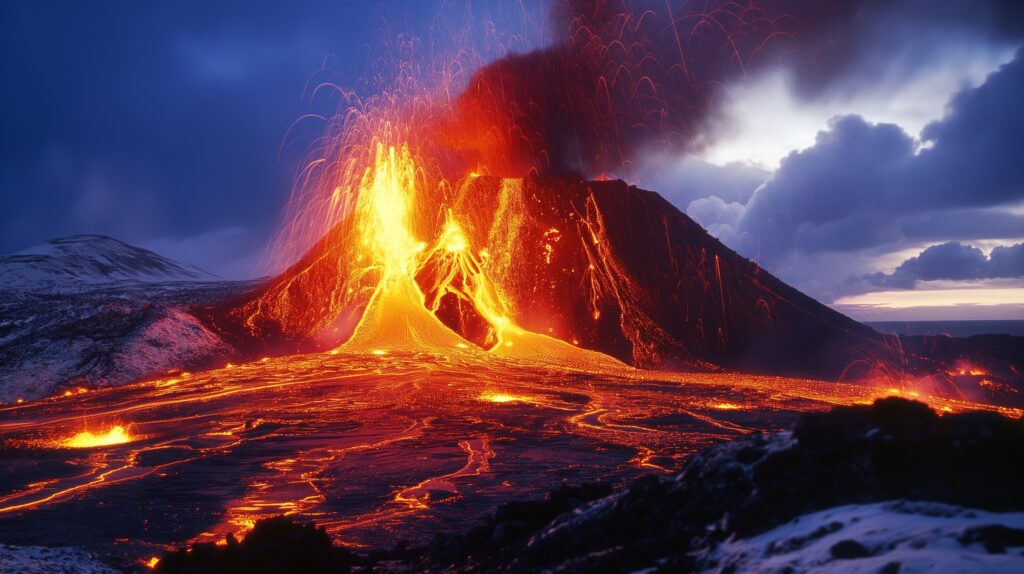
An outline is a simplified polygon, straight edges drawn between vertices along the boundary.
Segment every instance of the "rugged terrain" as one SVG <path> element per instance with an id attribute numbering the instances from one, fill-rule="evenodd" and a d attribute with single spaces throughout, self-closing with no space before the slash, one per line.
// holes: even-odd
<path id="1" fill-rule="evenodd" d="M 801 416 L 791 432 L 749 435 L 710 448 L 693 457 L 678 475 L 645 477 L 614 491 L 605 485 L 562 486 L 541 500 L 506 503 L 475 528 L 461 534 L 437 536 L 429 545 L 368 554 L 335 549 L 322 543 L 318 551 L 292 554 L 313 572 L 338 570 L 488 572 L 853 572 L 1017 572 L 1024 564 L 1024 502 L 1016 486 L 1024 465 L 1012 454 L 1024 447 L 1024 424 L 990 413 L 975 412 L 940 416 L 921 403 L 886 398 L 870 406 L 845 407 Z M 256 526 L 257 538 L 223 547 L 199 545 L 167 555 L 158 572 L 213 572 L 212 564 L 224 571 L 265 572 L 250 559 L 275 544 L 309 548 L 311 541 L 330 539 L 315 530 L 290 527 L 279 519 Z M 277 567 L 289 565 L 286 551 L 274 557 Z M 249 567 L 232 571 L 248 557 Z"/>
<path id="2" fill-rule="evenodd" d="M 618 182 L 590 182 L 561 178 L 503 179 L 479 176 L 445 200 L 468 218 L 465 230 L 473 247 L 487 245 L 485 260 L 477 261 L 502 292 L 515 321 L 526 329 L 612 356 L 637 367 L 689 371 L 729 370 L 882 384 L 903 390 L 975 401 L 1024 405 L 1024 338 L 982 335 L 970 338 L 884 336 L 809 298 L 723 245 L 657 194 Z M 338 293 L 350 290 L 346 272 L 353 257 L 337 237 L 328 236 L 285 273 L 268 281 L 225 282 L 203 271 L 103 236 L 78 236 L 55 240 L 0 259 L 0 401 L 30 400 L 53 394 L 136 381 L 172 370 L 192 370 L 296 352 L 328 351 L 346 339 L 370 297 L 357 294 L 344 309 L 337 309 Z M 442 297 L 437 317 L 473 345 L 481 319 L 466 304 L 448 296 Z M 326 321 L 332 328 L 314 330 Z"/>
<path id="3" fill-rule="evenodd" d="M 447 204 L 459 218 L 471 250 L 483 250 L 479 263 L 502 295 L 514 321 L 524 328 L 601 352 L 641 368 L 690 369 L 715 367 L 837 379 L 864 354 L 877 355 L 886 343 L 881 335 L 800 293 L 714 239 L 702 227 L 657 194 L 616 181 L 585 181 L 567 178 L 504 179 L 478 176 L 448 196 L 426 205 Z M 229 314 L 268 335 L 296 339 L 298 344 L 315 331 L 319 345 L 336 345 L 349 334 L 344 328 L 326 335 L 316 329 L 324 322 L 317 310 L 333 309 L 340 293 L 361 290 L 346 264 L 354 245 L 344 238 L 349 231 L 345 222 L 250 301 L 243 301 Z M 475 340 L 473 310 L 453 298 L 438 310 L 439 318 L 470 341 Z M 446 220 L 440 217 L 422 230 L 422 237 L 436 236 Z M 353 314 L 366 304 L 370 294 L 352 299 Z M 416 277 L 429 293 L 431 273 Z"/>
<path id="4" fill-rule="evenodd" d="M 172 370 L 197 369 L 225 364 L 235 351 L 196 317 L 192 310 L 200 304 L 218 301 L 255 285 L 248 282 L 226 282 L 196 268 L 185 266 L 155 254 L 103 236 L 78 236 L 55 240 L 0 259 L 0 401 L 30 400 L 58 393 L 129 383 Z"/>

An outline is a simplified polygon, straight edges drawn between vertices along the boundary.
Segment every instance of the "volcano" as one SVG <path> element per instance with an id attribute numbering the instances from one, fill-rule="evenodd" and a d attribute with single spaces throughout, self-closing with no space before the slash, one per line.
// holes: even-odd
<path id="1" fill-rule="evenodd" d="M 794 289 L 721 243 L 659 195 L 619 181 L 586 181 L 578 178 L 540 177 L 518 179 L 472 176 L 439 202 L 443 207 L 426 217 L 424 236 L 438 235 L 438 253 L 469 252 L 460 264 L 429 256 L 413 274 L 417 286 L 405 286 L 456 338 L 442 345 L 487 347 L 494 344 L 494 306 L 464 292 L 478 290 L 471 275 L 484 272 L 492 285 L 492 298 L 504 302 L 506 318 L 525 331 L 547 336 L 546 346 L 565 344 L 602 353 L 637 367 L 672 370 L 735 369 L 837 379 L 860 357 L 877 355 L 885 345 L 884 337 Z M 310 350 L 330 348 L 345 342 L 372 301 L 366 274 L 352 273 L 360 264 L 358 252 L 344 238 L 352 232 L 353 221 L 345 221 L 266 287 L 218 314 L 221 329 L 240 333 L 253 344 Z M 450 214 L 459 214 L 458 235 L 452 239 Z M 407 306 L 397 314 L 410 314 Z"/>
<path id="2" fill-rule="evenodd" d="M 420 546 L 439 534 L 453 536 L 474 518 L 499 511 L 510 499 L 532 499 L 565 483 L 624 484 L 645 474 L 677 472 L 700 449 L 751 432 L 784 429 L 801 413 L 860 403 L 906 392 L 947 413 L 982 408 L 1020 417 L 1021 408 L 968 401 L 958 392 L 925 393 L 885 381 L 825 382 L 820 378 L 844 378 L 893 350 L 892 341 L 806 297 L 724 246 L 659 196 L 622 182 L 553 177 L 507 178 L 473 175 L 433 186 L 408 149 L 379 146 L 373 160 L 327 198 L 348 202 L 336 220 L 307 253 L 277 277 L 250 290 L 221 288 L 226 300 L 175 291 L 212 342 L 233 349 L 222 368 L 166 369 L 131 384 L 78 389 L 0 407 L 0 538 L 31 546 L 76 546 L 108 558 L 153 566 L 168 546 L 197 543 L 210 546 L 230 533 L 258 532 L 257 522 L 279 515 L 320 524 L 324 537 L 370 549 L 385 549 L 399 540 Z M 161 330 L 127 349 L 134 359 L 144 347 L 165 348 Z M 989 370 L 969 368 L 957 376 L 989 379 Z"/>

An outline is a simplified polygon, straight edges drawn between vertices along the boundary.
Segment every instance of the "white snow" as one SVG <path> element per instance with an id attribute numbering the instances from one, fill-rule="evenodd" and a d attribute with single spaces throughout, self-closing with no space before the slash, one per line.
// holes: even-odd
<path id="1" fill-rule="evenodd" d="M 1024 571 L 1024 547 L 1008 547 L 1005 553 L 991 553 L 980 543 L 962 544 L 959 538 L 969 528 L 994 525 L 1024 530 L 1024 513 L 994 513 L 929 502 L 893 501 L 882 503 L 843 506 L 802 516 L 763 534 L 747 539 L 728 541 L 703 558 L 703 572 L 728 572 L 758 574 L 785 572 L 831 574 L 876 573 L 888 571 L 909 574 L 928 572 L 1018 574 Z M 856 541 L 868 549 L 870 556 L 856 559 L 839 559 L 832 556 L 833 545 L 846 540 Z"/>
<path id="2" fill-rule="evenodd" d="M 19 398 L 30 400 L 53 394 L 63 384 L 84 384 L 88 386 L 110 386 L 130 383 L 172 369 L 190 368 L 205 361 L 226 360 L 231 350 L 223 340 L 207 328 L 192 314 L 174 307 L 160 306 L 149 312 L 139 311 L 140 305 L 124 305 L 123 314 L 128 327 L 106 329 L 116 317 L 100 315 L 108 324 L 85 329 L 68 327 L 93 317 L 93 308 L 65 308 L 67 319 L 63 313 L 44 329 L 16 329 L 6 338 L 0 331 L 0 401 L 11 402 Z M 5 338 L 17 339 L 15 343 L 6 344 Z"/>
<path id="3" fill-rule="evenodd" d="M 92 554 L 77 548 L 29 546 L 12 546 L 0 544 L 0 574 L 117 574 L 117 571 L 98 561 Z"/>
<path id="4" fill-rule="evenodd" d="M 34 400 L 74 386 L 105 386 L 129 383 L 171 369 L 201 368 L 223 360 L 233 350 L 189 311 L 193 306 L 215 301 L 256 284 L 252 282 L 226 282 L 195 267 L 183 265 L 153 253 L 104 236 L 82 235 L 52 240 L 0 259 L 0 401 Z"/>

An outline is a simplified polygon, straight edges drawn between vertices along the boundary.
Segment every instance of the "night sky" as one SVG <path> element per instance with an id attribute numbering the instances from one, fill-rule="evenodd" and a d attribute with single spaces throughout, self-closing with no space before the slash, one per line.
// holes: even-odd
<path id="1" fill-rule="evenodd" d="M 1024 106 L 1024 11 L 1017 2 L 960 0 L 867 2 L 850 26 L 830 31 L 840 48 L 814 67 L 795 67 L 787 60 L 734 80 L 713 111 L 702 146 L 674 155 L 646 156 L 633 182 L 660 192 L 730 246 L 810 294 L 859 318 L 1024 318 Z M 427 37 L 441 10 L 466 10 L 461 2 L 250 2 L 224 3 L 59 2 L 6 0 L 0 6 L 0 253 L 9 253 L 55 237 L 85 232 L 109 235 L 231 278 L 256 275 L 265 243 L 278 226 L 294 175 L 320 126 L 296 119 L 339 102 L 310 101 L 306 87 L 312 77 L 360 89 L 383 35 L 400 30 Z M 544 3 L 506 2 L 545 21 Z"/>

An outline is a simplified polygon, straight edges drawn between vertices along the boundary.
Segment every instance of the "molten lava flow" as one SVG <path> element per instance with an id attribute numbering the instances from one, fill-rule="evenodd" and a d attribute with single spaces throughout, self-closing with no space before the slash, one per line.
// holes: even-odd
<path id="1" fill-rule="evenodd" d="M 354 215 L 358 259 L 367 261 L 356 273 L 376 276 L 378 280 L 364 314 L 344 347 L 346 351 L 377 352 L 390 348 L 421 349 L 456 348 L 463 340 L 445 326 L 424 307 L 423 295 L 415 281 L 415 276 L 425 244 L 414 237 L 411 227 L 412 213 L 417 190 L 416 166 L 407 147 L 386 149 L 379 143 L 374 165 L 367 169 L 358 188 L 358 201 Z"/>
<path id="2" fill-rule="evenodd" d="M 71 448 L 90 448 L 128 443 L 134 440 L 125 427 L 118 425 L 112 427 L 105 432 L 94 433 L 89 431 L 83 431 L 63 441 L 62 445 Z"/>
<path id="3" fill-rule="evenodd" d="M 489 352 L 496 355 L 555 361 L 570 364 L 598 364 L 619 367 L 619 363 L 601 354 L 581 350 L 561 341 L 523 329 L 511 318 L 510 307 L 486 272 L 490 254 L 488 247 L 475 247 L 456 210 L 444 209 L 443 222 L 434 237 L 425 242 L 419 234 L 432 232 L 428 214 L 415 212 L 424 193 L 420 168 L 407 146 L 387 146 L 378 142 L 374 162 L 360 177 L 350 236 L 345 239 L 347 252 L 353 254 L 357 263 L 347 284 L 376 283 L 361 317 L 348 340 L 334 351 L 384 353 L 393 349 L 453 352 Z"/>

